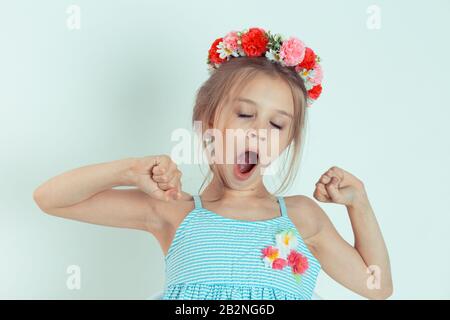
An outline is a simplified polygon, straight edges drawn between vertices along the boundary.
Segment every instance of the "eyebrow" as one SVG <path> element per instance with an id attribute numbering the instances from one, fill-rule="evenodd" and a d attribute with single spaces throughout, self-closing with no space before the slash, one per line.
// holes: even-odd
<path id="1" fill-rule="evenodd" d="M 234 100 L 237 101 L 248 103 L 253 105 L 258 106 L 258 104 L 254 101 L 250 99 L 241 97 L 239 97 Z M 287 116 L 291 118 L 293 118 L 293 115 L 281 109 L 276 109 L 277 112 Z"/>

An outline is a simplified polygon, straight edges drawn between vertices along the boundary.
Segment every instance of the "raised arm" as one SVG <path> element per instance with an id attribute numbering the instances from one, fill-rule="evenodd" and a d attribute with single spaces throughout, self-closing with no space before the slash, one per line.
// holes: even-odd
<path id="1" fill-rule="evenodd" d="M 390 296 L 393 290 L 389 258 L 387 249 L 379 226 L 367 196 L 363 183 L 351 174 L 340 168 L 333 167 L 324 174 L 316 185 L 315 198 L 323 202 L 331 202 L 345 205 L 347 209 L 354 234 L 355 241 L 353 246 L 348 243 L 340 236 L 327 216 L 320 206 L 311 199 L 307 202 L 308 210 L 313 212 L 319 222 L 319 228 L 317 234 L 307 240 L 308 245 L 312 247 L 315 255 L 321 263 L 325 272 L 338 282 L 353 291 L 365 297 L 372 299 L 384 299 Z"/>
<path id="2" fill-rule="evenodd" d="M 181 195 L 180 172 L 168 156 L 151 156 L 142 158 L 129 158 L 85 166 L 68 171 L 54 177 L 39 186 L 33 193 L 33 198 L 42 211 L 55 216 L 102 225 L 143 230 L 153 233 L 160 231 L 165 222 L 164 216 L 160 214 L 158 208 L 161 203 L 169 200 L 169 196 Z M 130 186 L 135 188 L 123 189 L 113 189 L 119 186 Z"/>

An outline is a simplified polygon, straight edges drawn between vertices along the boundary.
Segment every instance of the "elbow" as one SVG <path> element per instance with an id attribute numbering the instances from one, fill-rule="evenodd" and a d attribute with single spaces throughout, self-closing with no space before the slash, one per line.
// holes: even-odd
<path id="1" fill-rule="evenodd" d="M 40 188 L 38 188 L 34 190 L 33 195 L 33 199 L 36 204 L 37 204 L 40 208 L 43 200 L 42 199 L 43 197 L 42 192 Z"/>
<path id="2" fill-rule="evenodd" d="M 369 293 L 371 294 L 366 297 L 373 300 L 383 300 L 387 299 L 392 296 L 393 292 L 393 286 L 391 285 L 389 286 L 388 286 L 383 289 L 376 289 L 372 290 L 373 292 Z"/>
<path id="3" fill-rule="evenodd" d="M 33 199 L 34 201 L 41 210 L 45 213 L 49 213 L 48 208 L 47 210 L 48 206 L 47 207 L 46 202 L 49 202 L 46 199 L 45 191 L 41 188 L 43 187 L 39 187 L 33 191 Z"/>

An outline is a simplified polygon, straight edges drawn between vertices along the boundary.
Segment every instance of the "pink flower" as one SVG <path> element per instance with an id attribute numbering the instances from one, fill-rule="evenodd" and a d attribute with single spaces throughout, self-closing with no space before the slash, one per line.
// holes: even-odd
<path id="1" fill-rule="evenodd" d="M 280 258 L 276 258 L 273 262 L 272 264 L 272 268 L 274 269 L 278 269 L 280 270 L 284 268 L 287 264 L 287 261 L 284 259 Z"/>
<path id="2" fill-rule="evenodd" d="M 298 252 L 292 249 L 288 257 L 288 263 L 291 267 L 294 274 L 302 274 L 307 270 L 309 266 L 307 258 Z"/>
<path id="3" fill-rule="evenodd" d="M 283 41 L 282 45 L 280 49 L 280 54 L 279 54 L 286 66 L 293 66 L 298 64 L 304 59 L 306 48 L 303 42 L 295 37 L 292 37 L 287 40 Z"/>
<path id="4" fill-rule="evenodd" d="M 313 73 L 313 75 L 310 81 L 315 85 L 321 84 L 322 83 L 323 75 L 322 69 L 320 64 L 316 63 L 313 69 L 312 75 Z"/>
<path id="5" fill-rule="evenodd" d="M 291 250 L 287 258 L 289 266 L 293 266 L 295 262 L 298 257 L 299 253 L 297 251 L 293 250 Z"/>
<path id="6" fill-rule="evenodd" d="M 223 38 L 223 42 L 226 48 L 231 51 L 236 51 L 238 48 L 238 41 L 239 37 L 236 31 L 231 31 Z"/>
<path id="7" fill-rule="evenodd" d="M 270 259 L 270 260 L 274 260 L 278 255 L 278 249 L 272 246 L 265 247 L 267 248 L 262 249 L 262 253 L 263 257 L 266 257 Z"/>
<path id="8" fill-rule="evenodd" d="M 282 269 L 287 263 L 287 261 L 281 257 L 280 256 L 280 252 L 278 248 L 273 246 L 267 246 L 267 247 L 261 250 L 264 263 L 267 267 L 275 269 Z"/>

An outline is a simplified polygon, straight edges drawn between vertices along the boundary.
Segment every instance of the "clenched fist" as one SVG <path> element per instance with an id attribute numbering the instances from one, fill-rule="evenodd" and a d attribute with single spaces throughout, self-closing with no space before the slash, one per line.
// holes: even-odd
<path id="1" fill-rule="evenodd" d="M 315 185 L 314 198 L 321 202 L 342 204 L 348 206 L 352 206 L 358 202 L 364 201 L 367 198 L 363 182 L 350 173 L 338 167 L 333 166 L 323 174 Z"/>
<path id="2" fill-rule="evenodd" d="M 176 200 L 181 198 L 181 179 L 182 173 L 168 155 L 160 155 L 158 156 L 150 156 L 141 158 L 137 158 L 132 166 L 131 171 L 132 179 L 136 187 L 153 197 L 157 199 L 167 201 L 170 199 Z"/>

